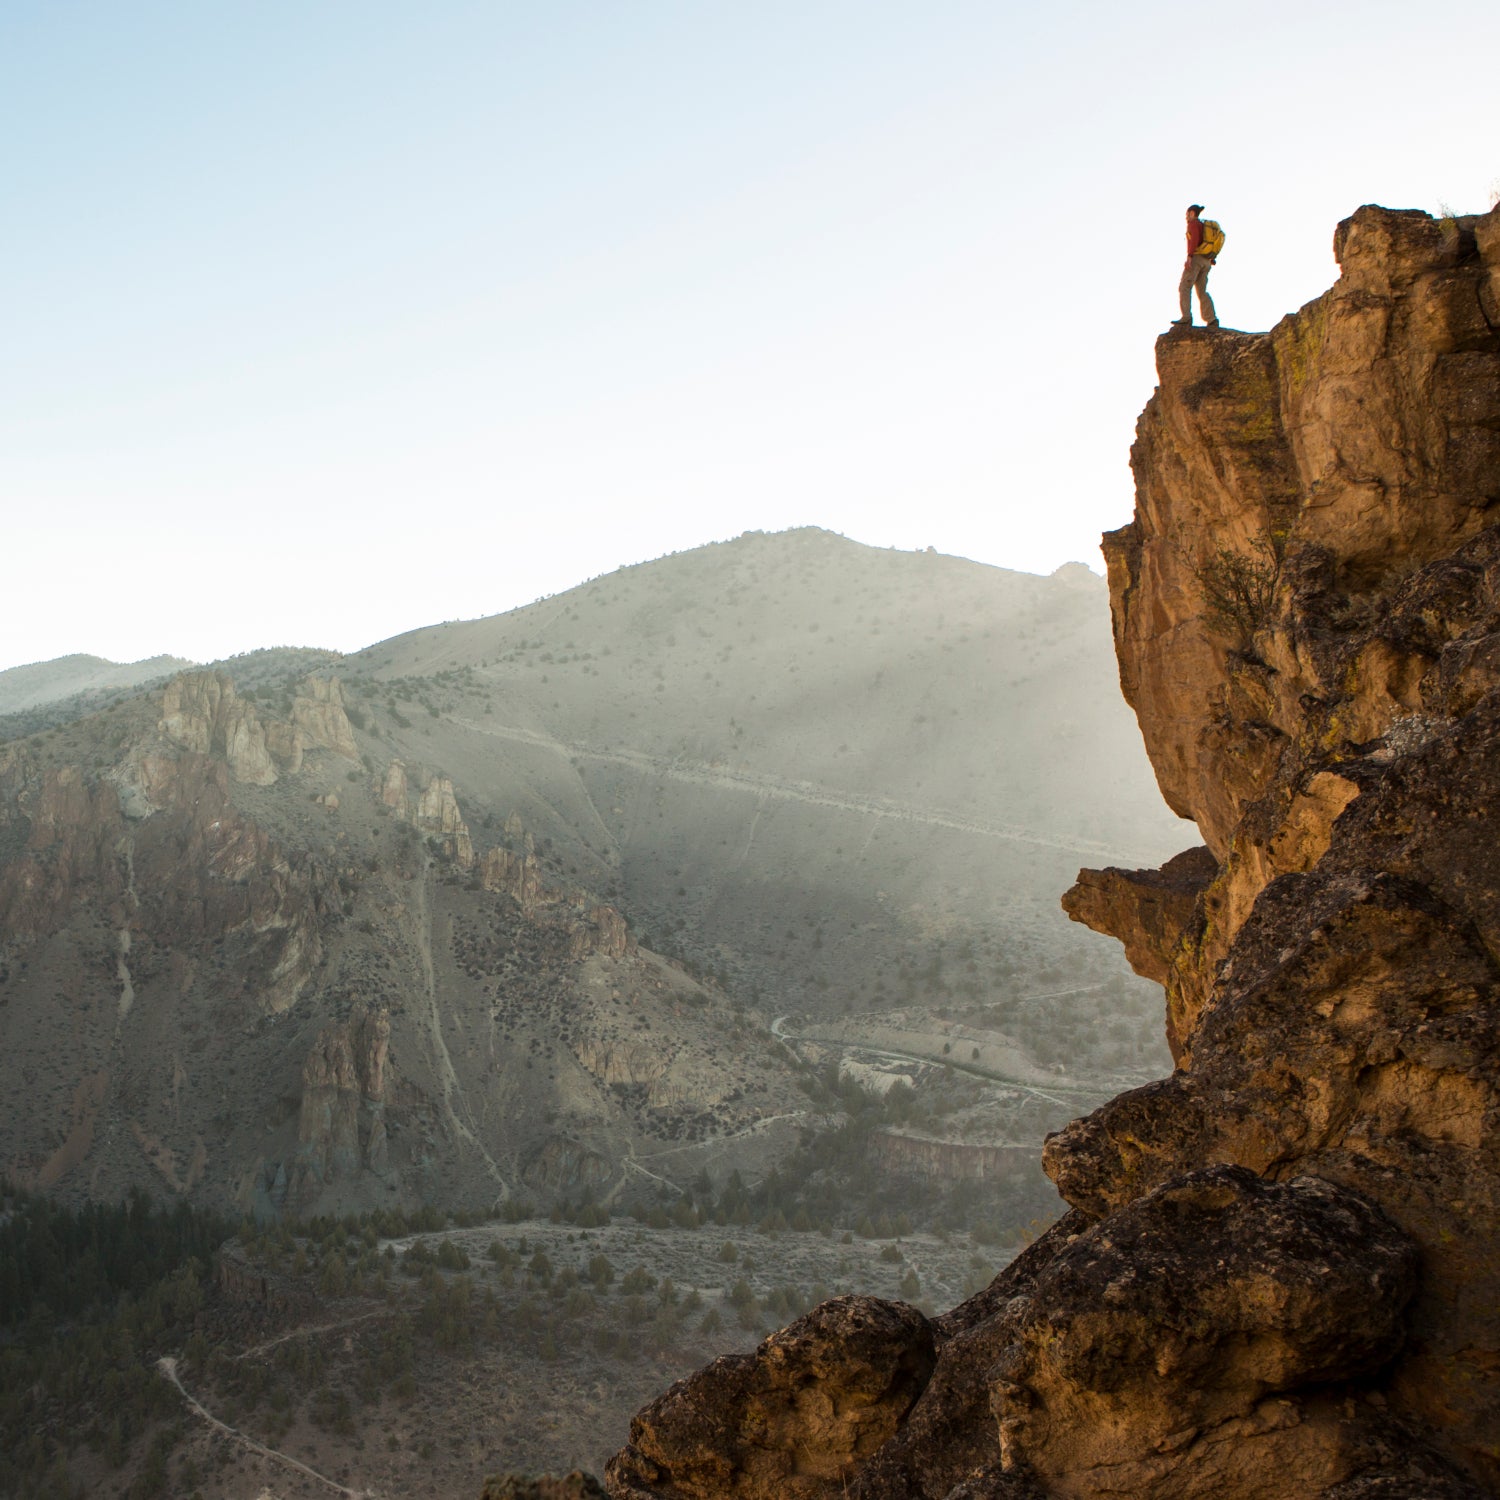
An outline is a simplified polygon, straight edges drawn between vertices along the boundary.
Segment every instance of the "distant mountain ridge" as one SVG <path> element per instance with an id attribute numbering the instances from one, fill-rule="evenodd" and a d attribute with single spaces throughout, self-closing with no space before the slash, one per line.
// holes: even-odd
<path id="1" fill-rule="evenodd" d="M 126 664 L 115 663 L 94 655 L 74 654 L 47 661 L 17 666 L 0 671 L 0 716 L 35 708 L 85 693 L 129 690 L 191 667 L 196 664 L 175 656 L 161 655 Z"/>
<path id="2" fill-rule="evenodd" d="M 698 962 L 804 1007 L 840 992 L 848 1009 L 869 1009 L 876 974 L 863 960 L 871 930 L 900 931 L 916 965 L 976 942 L 1003 963 L 1043 965 L 1062 952 L 1116 962 L 1104 944 L 1082 944 L 1055 904 L 1081 862 L 1136 865 L 1162 859 L 1182 845 L 1183 825 L 1162 807 L 1134 720 L 1119 698 L 1104 580 L 1075 563 L 1046 579 L 946 556 L 871 548 L 815 528 L 744 537 L 625 569 L 504 615 L 416 630 L 349 657 L 342 673 L 399 752 L 442 765 L 475 805 L 502 819 L 513 808 L 589 884 L 612 891 L 654 939 L 667 934 Z"/>
<path id="3" fill-rule="evenodd" d="M 1062 1106 L 1037 1095 L 1036 1067 L 1058 1078 L 1059 1099 L 1155 1073 L 1164 1063 L 1145 995 L 1110 945 L 1063 919 L 1055 900 L 1081 863 L 1147 858 L 1182 841 L 1156 796 L 1135 727 L 1117 701 L 1103 583 L 1080 566 L 1043 579 L 931 554 L 888 553 L 813 530 L 757 535 L 632 567 L 505 615 L 414 631 L 353 655 L 278 647 L 87 708 L 0 743 L 0 1095 L 25 1104 L 0 1120 L 0 1163 L 19 1180 L 107 1195 L 134 1181 L 261 1213 L 432 1201 L 475 1206 L 515 1192 L 610 1194 L 778 1160 L 811 1116 L 791 1049 L 769 1032 L 777 1015 L 842 1019 L 819 1055 L 880 1075 L 860 1037 L 901 1007 L 903 1074 L 939 1073 L 956 1037 L 977 1058 L 1021 1056 L 1021 1088 L 989 1090 L 988 1138 L 1037 1141 Z"/>

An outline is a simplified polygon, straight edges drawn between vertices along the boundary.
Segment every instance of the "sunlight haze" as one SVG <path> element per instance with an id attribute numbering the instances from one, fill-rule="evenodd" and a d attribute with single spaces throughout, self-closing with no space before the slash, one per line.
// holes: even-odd
<path id="1" fill-rule="evenodd" d="M 84 651 L 123 661 L 163 652 L 203 660 L 274 643 L 349 649 L 434 621 L 497 613 L 619 566 L 753 530 L 815 524 L 880 547 L 926 548 L 1044 574 L 1073 558 L 1099 568 L 1098 533 L 1130 519 L 1132 424 L 1153 387 L 1152 342 L 1174 315 L 1184 205 L 1200 200 L 1229 233 L 1211 285 L 1226 327 L 1266 328 L 1334 281 L 1333 226 L 1364 202 L 1471 213 L 1489 207 L 1500 173 L 1498 95 L 1471 75 L 1500 45 L 1500 10 L 1473 0 L 1418 14 L 1407 6 L 1007 4 L 436 4 L 8 4 L 0 14 L 0 84 L 8 225 L 1 251 L 0 462 L 8 585 L 0 596 L 0 667 Z"/>

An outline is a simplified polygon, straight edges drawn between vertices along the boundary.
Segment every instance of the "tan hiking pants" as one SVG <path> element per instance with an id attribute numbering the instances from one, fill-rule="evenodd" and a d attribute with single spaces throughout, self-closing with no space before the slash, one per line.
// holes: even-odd
<path id="1" fill-rule="evenodd" d="M 1201 316 L 1206 323 L 1216 322 L 1217 316 L 1212 299 L 1207 289 L 1207 278 L 1214 262 L 1206 255 L 1193 255 L 1186 264 L 1179 285 L 1181 317 L 1184 322 L 1191 322 L 1191 310 L 1190 306 L 1192 289 L 1196 286 Z"/>

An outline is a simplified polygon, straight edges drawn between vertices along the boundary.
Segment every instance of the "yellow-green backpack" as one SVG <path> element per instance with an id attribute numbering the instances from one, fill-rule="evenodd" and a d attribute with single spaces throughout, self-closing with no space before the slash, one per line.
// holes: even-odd
<path id="1" fill-rule="evenodd" d="M 1214 258 L 1221 252 L 1226 238 L 1225 232 L 1216 220 L 1203 220 L 1201 225 L 1203 232 L 1202 240 L 1196 253 Z"/>

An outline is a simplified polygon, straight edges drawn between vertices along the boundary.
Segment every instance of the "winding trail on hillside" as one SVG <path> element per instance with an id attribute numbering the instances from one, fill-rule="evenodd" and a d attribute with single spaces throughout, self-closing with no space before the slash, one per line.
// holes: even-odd
<path id="1" fill-rule="evenodd" d="M 663 1158 L 687 1152 L 711 1153 L 717 1147 L 761 1133 L 775 1125 L 789 1121 L 805 1119 L 812 1111 L 798 1110 L 763 1117 L 749 1123 L 730 1133 L 682 1143 L 647 1153 L 637 1153 L 632 1146 L 620 1163 L 625 1172 L 634 1171 L 681 1192 L 681 1185 L 645 1168 L 643 1162 L 658 1162 Z M 628 1176 L 623 1177 L 604 1200 L 606 1207 L 618 1195 L 625 1185 Z"/>
<path id="2" fill-rule="evenodd" d="M 216 1417 L 186 1390 L 179 1376 L 177 1358 L 164 1355 L 157 1360 L 157 1368 L 177 1389 L 194 1413 L 202 1420 L 246 1449 L 308 1477 L 350 1500 L 378 1500 L 374 1491 L 352 1489 L 341 1484 L 289 1455 L 264 1445 Z"/>
<path id="3" fill-rule="evenodd" d="M 289 1330 L 261 1344 L 249 1348 L 234 1356 L 236 1362 L 260 1356 L 279 1346 L 296 1338 L 339 1330 L 378 1318 L 386 1318 L 392 1315 L 389 1309 L 381 1308 L 346 1319 L 323 1324 L 300 1326 Z"/>
<path id="4" fill-rule="evenodd" d="M 775 1124 L 787 1121 L 804 1119 L 814 1111 L 800 1109 L 759 1118 L 731 1132 L 697 1141 L 686 1142 L 640 1155 L 637 1160 L 654 1161 L 663 1157 L 690 1151 L 700 1151 L 761 1133 Z"/>
<path id="5" fill-rule="evenodd" d="M 625 749 L 603 750 L 585 743 L 564 741 L 518 726 L 488 725 L 455 715 L 453 722 L 476 733 L 550 751 L 567 758 L 577 757 L 620 766 L 682 782 L 790 801 L 878 818 L 913 823 L 1070 853 L 1116 865 L 1133 861 L 1144 867 L 1159 862 L 1159 855 L 1132 852 L 1086 840 L 1037 833 L 1018 826 L 970 818 L 885 797 L 833 790 L 811 783 L 675 757 L 667 758 Z"/>

